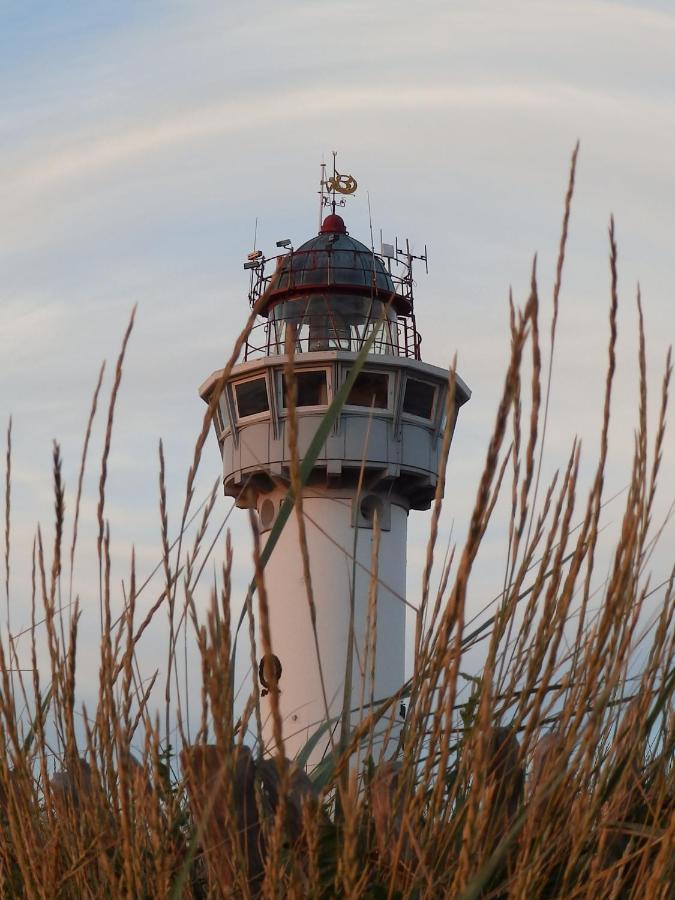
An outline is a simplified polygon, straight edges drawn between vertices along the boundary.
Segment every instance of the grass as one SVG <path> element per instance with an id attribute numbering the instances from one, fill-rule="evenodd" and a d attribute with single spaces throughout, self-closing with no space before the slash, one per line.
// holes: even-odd
<path id="1" fill-rule="evenodd" d="M 617 340 L 617 253 L 613 223 L 609 223 L 610 292 L 606 390 L 595 475 L 586 496 L 578 487 L 581 447 L 574 440 L 565 467 L 547 484 L 541 483 L 560 292 L 576 162 L 574 150 L 555 282 L 548 362 L 543 363 L 536 264 L 524 308 L 511 304 L 511 352 L 464 547 L 452 548 L 441 563 L 437 592 L 432 591 L 451 423 L 446 434 L 416 621 L 414 677 L 393 697 L 369 702 L 356 728 L 343 714 L 341 735 L 322 764 L 310 773 L 281 755 L 266 759 L 243 741 L 262 730 L 257 681 L 236 717 L 230 539 L 213 586 L 204 585 L 204 567 L 218 555 L 221 529 L 211 541 L 209 527 L 218 499 L 218 484 L 200 507 L 195 504 L 194 485 L 219 390 L 215 390 L 194 449 L 177 542 L 169 543 L 163 454 L 160 446 L 161 587 L 140 621 L 136 604 L 151 582 L 138 584 L 133 555 L 120 617 L 110 573 L 110 539 L 106 516 L 106 475 L 117 393 L 134 316 L 124 337 L 108 406 L 97 510 L 101 634 L 98 699 L 94 710 L 81 709 L 77 699 L 76 660 L 81 608 L 72 588 L 83 474 L 102 384 L 100 372 L 87 425 L 69 547 L 59 446 L 53 452 L 55 541 L 49 552 L 38 528 L 33 549 L 31 667 L 21 668 L 12 629 L 9 577 L 11 538 L 11 420 L 7 433 L 4 548 L 7 633 L 0 650 L 0 895 L 8 897 L 458 897 L 671 897 L 675 878 L 674 702 L 675 682 L 674 576 L 654 587 L 648 566 L 662 523 L 652 521 L 664 440 L 672 360 L 666 359 L 657 427 L 647 427 L 646 353 L 639 293 L 640 329 L 636 370 L 640 388 L 633 460 L 611 567 L 600 598 L 594 594 Z M 500 496 L 509 500 L 507 562 L 501 594 L 471 619 L 466 597 L 477 555 Z M 251 641 L 251 664 L 256 672 L 258 634 L 266 653 L 275 641 L 267 623 L 264 565 L 271 548 L 262 546 L 254 521 L 254 574 L 243 613 Z M 140 677 L 139 658 L 151 622 L 163 614 L 169 619 L 163 704 Z M 180 686 L 179 639 L 191 628 L 202 670 L 198 723 L 190 723 L 186 686 Z M 294 449 L 287 510 L 304 522 L 300 490 L 308 472 Z M 386 711 L 404 699 L 408 709 L 402 734 L 388 733 Z M 51 677 L 43 685 L 38 668 L 38 631 L 45 631 Z M 255 308 L 223 372 L 225 382 L 256 316 Z M 465 674 L 466 659 L 479 648 L 484 662 L 479 676 Z M 309 617 L 316 610 L 301 526 Z M 373 613 L 379 575 L 374 558 L 370 608 Z M 283 725 L 274 709 L 276 745 L 283 748 Z M 384 742 L 389 760 L 376 764 L 372 758 Z M 178 729 L 178 752 L 170 744 L 174 719 Z M 646 601 L 655 594 L 661 599 L 654 614 Z M 372 651 L 377 620 L 369 615 Z"/>

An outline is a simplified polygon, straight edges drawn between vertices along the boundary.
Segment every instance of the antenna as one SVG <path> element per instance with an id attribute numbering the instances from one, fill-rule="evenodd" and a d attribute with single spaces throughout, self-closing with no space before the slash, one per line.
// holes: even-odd
<path id="1" fill-rule="evenodd" d="M 319 217 L 319 229 L 321 229 L 322 223 L 323 208 L 326 204 L 326 199 L 324 191 L 326 184 L 326 164 L 322 157 L 321 167 L 320 189 L 318 193 L 320 194 Z"/>
<path id="2" fill-rule="evenodd" d="M 374 246 L 373 229 L 371 208 L 370 195 L 368 190 L 367 192 L 367 199 L 369 218 L 370 233 L 371 243 L 371 251 L 374 255 Z"/>
<path id="3" fill-rule="evenodd" d="M 394 249 L 396 261 L 404 267 L 405 272 L 401 278 L 401 284 L 406 287 L 408 298 L 412 305 L 413 297 L 413 261 L 419 261 L 424 263 L 426 272 L 428 275 L 428 258 L 427 247 L 425 243 L 423 254 L 415 254 L 411 249 L 409 240 L 406 237 L 405 244 L 405 249 L 399 247 L 397 237 Z"/>
<path id="4" fill-rule="evenodd" d="M 257 242 L 258 216 L 255 217 L 254 231 L 253 250 L 247 254 L 247 260 L 244 264 L 244 269 L 253 269 L 258 268 L 263 258 L 263 253 L 261 250 L 257 250 Z"/>

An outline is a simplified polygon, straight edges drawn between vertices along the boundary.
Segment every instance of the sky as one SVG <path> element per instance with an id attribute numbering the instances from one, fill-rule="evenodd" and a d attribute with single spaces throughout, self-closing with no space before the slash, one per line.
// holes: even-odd
<path id="1" fill-rule="evenodd" d="M 564 465 L 575 434 L 583 440 L 581 486 L 588 486 L 597 454 L 607 352 L 609 287 L 607 225 L 614 213 L 619 247 L 620 339 L 606 495 L 619 491 L 628 482 L 637 414 L 637 282 L 641 285 L 646 322 L 651 433 L 666 353 L 675 333 L 672 288 L 675 272 L 675 16 L 669 3 L 571 2 L 351 2 L 223 3 L 0 2 L 0 426 L 13 419 L 10 606 L 14 632 L 30 622 L 30 550 L 38 521 L 49 545 L 52 533 L 51 440 L 62 445 L 67 510 L 72 511 L 85 423 L 100 363 L 109 361 L 101 402 L 106 407 L 116 355 L 132 308 L 139 304 L 119 397 L 109 464 L 107 511 L 112 539 L 115 585 L 126 579 L 132 544 L 142 573 L 159 561 L 158 442 L 162 437 L 167 463 L 169 530 L 177 528 L 192 449 L 204 413 L 196 388 L 226 357 L 247 316 L 247 279 L 241 263 L 252 248 L 257 218 L 257 245 L 271 251 L 280 237 L 298 244 L 317 233 L 319 164 L 334 150 L 361 188 L 344 213 L 350 233 L 369 243 L 368 196 L 376 233 L 429 247 L 429 275 L 417 272 L 417 318 L 424 360 L 447 367 L 456 351 L 459 371 L 474 393 L 462 410 L 451 451 L 443 526 L 461 545 L 476 493 L 508 354 L 508 291 L 521 303 L 526 299 L 533 254 L 537 253 L 544 330 L 550 320 L 550 300 L 570 154 L 578 139 L 581 145 L 563 289 L 544 477 Z M 93 703 L 99 621 L 94 522 L 104 422 L 99 410 L 85 482 L 75 587 L 82 604 L 81 697 Z M 471 584 L 470 613 L 498 593 L 505 566 L 505 516 L 498 507 Z M 430 517 L 414 512 L 409 529 L 409 598 L 418 593 Z M 236 511 L 230 519 L 235 549 L 235 592 L 242 593 L 251 569 L 246 516 Z M 668 435 L 657 514 L 664 517 L 675 496 L 675 442 Z M 674 529 L 670 522 L 652 561 L 655 585 L 671 572 Z M 200 501 L 221 470 L 215 439 L 205 449 L 196 498 Z M 161 624 L 143 644 L 145 675 L 164 664 Z M 609 504 L 604 522 L 617 525 L 622 507 Z M 222 522 L 231 503 L 219 496 L 214 516 Z"/>

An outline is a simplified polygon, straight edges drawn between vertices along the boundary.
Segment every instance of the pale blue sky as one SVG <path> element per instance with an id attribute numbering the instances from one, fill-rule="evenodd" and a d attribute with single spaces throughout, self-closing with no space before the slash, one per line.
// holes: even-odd
<path id="1" fill-rule="evenodd" d="M 368 242 L 366 190 L 370 192 L 375 229 L 430 246 L 430 276 L 418 276 L 417 307 L 425 360 L 444 366 L 457 350 L 460 372 L 475 394 L 461 415 L 451 453 L 445 522 L 461 540 L 472 504 L 508 349 L 506 300 L 509 286 L 524 300 L 532 254 L 539 251 L 542 298 L 549 298 L 569 157 L 577 137 L 582 143 L 564 290 L 547 459 L 547 475 L 563 463 L 574 432 L 584 439 L 583 483 L 587 485 L 597 444 L 606 355 L 608 286 L 606 229 L 610 212 L 616 214 L 620 256 L 621 342 L 607 488 L 609 495 L 627 482 L 636 412 L 635 282 L 642 282 L 649 346 L 649 385 L 655 405 L 666 348 L 675 334 L 672 289 L 675 273 L 675 17 L 668 3 L 530 2 L 300 2 L 276 3 L 0 3 L 0 206 L 3 222 L 0 250 L 0 417 L 14 416 L 14 535 L 12 590 L 15 626 L 28 621 L 28 556 L 36 522 L 50 523 L 50 438 L 62 441 L 70 505 L 90 395 L 101 358 L 113 361 L 132 303 L 139 303 L 137 327 L 131 342 L 112 449 L 109 511 L 117 562 L 128 560 L 132 541 L 147 568 L 158 554 L 157 440 L 165 438 L 172 522 L 176 522 L 193 441 L 203 413 L 196 388 L 224 359 L 246 316 L 247 281 L 241 267 L 259 216 L 259 245 L 272 249 L 277 238 L 307 239 L 316 230 L 319 162 L 335 148 L 362 188 L 345 214 L 351 233 Z M 471 598 L 476 605 L 500 589 L 505 549 L 501 518 L 488 536 Z M 77 583 L 85 606 L 83 633 L 94 635 L 98 622 L 91 535 L 85 527 Z M 418 586 L 429 518 L 415 513 L 410 528 L 410 595 Z M 86 485 L 85 521 L 93 521 L 102 428 L 99 420 Z M 245 515 L 233 519 L 239 587 L 249 569 Z M 675 495 L 675 444 L 670 436 L 664 468 L 661 515 Z M 655 582 L 667 576 L 672 560 L 673 526 L 653 559 Z M 216 478 L 220 466 L 215 443 L 208 442 L 201 484 Z M 164 659 L 158 632 L 144 650 L 149 670 Z"/>

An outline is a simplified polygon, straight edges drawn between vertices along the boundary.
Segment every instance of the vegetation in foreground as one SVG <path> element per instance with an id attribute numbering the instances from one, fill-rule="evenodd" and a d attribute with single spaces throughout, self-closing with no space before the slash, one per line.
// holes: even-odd
<path id="1" fill-rule="evenodd" d="M 121 601 L 111 581 L 104 489 L 114 412 L 130 324 L 116 369 L 104 443 L 98 511 L 102 633 L 97 707 L 84 711 L 77 701 L 75 664 L 80 608 L 60 603 L 69 562 L 71 583 L 82 483 L 80 475 L 70 544 L 67 539 L 59 447 L 54 451 L 55 543 L 50 552 L 36 534 L 33 576 L 32 669 L 22 671 L 12 636 L 0 648 L 0 894 L 4 897 L 462 897 L 672 897 L 675 880 L 675 821 L 674 744 L 675 642 L 673 581 L 652 585 L 647 568 L 660 528 L 653 515 L 664 436 L 671 362 L 667 359 L 658 423 L 648 430 L 644 336 L 640 329 L 637 366 L 640 388 L 634 454 L 621 527 L 600 597 L 592 586 L 599 537 L 615 359 L 617 296 L 616 247 L 610 225 L 610 333 L 605 404 L 595 478 L 587 497 L 577 489 L 581 447 L 573 441 L 566 465 L 547 486 L 540 483 L 559 296 L 576 160 L 575 150 L 566 202 L 553 303 L 549 364 L 542 366 L 536 272 L 523 310 L 511 309 L 511 355 L 465 545 L 444 555 L 436 591 L 431 591 L 445 468 L 440 473 L 417 616 L 415 673 L 399 694 L 371 708 L 358 727 L 344 730 L 333 752 L 310 774 L 297 761 L 263 757 L 243 739 L 259 730 L 260 712 L 256 681 L 241 716 L 235 720 L 229 538 L 219 581 L 212 590 L 205 621 L 199 621 L 195 597 L 215 545 L 205 540 L 217 490 L 202 508 L 194 541 L 187 547 L 186 527 L 193 512 L 193 487 L 213 409 L 207 412 L 189 473 L 180 539 L 169 545 L 163 467 L 159 473 L 164 583 L 142 620 L 137 613 L 137 598 L 149 587 L 138 584 L 133 560 Z M 150 684 L 140 682 L 138 660 L 149 623 L 165 613 L 170 619 L 167 672 L 176 671 L 178 635 L 192 627 L 200 658 L 202 675 L 199 733 L 189 741 L 182 726 L 186 703 L 169 677 L 160 719 Z M 466 599 L 472 568 L 501 491 L 509 493 L 511 509 L 504 591 L 475 618 L 467 620 Z M 251 627 L 255 602 L 264 644 L 275 640 L 265 630 L 264 559 L 256 540 L 255 578 L 244 608 Z M 401 739 L 389 737 L 385 762 L 377 763 L 384 742 L 386 713 L 403 700 L 408 708 Z M 36 630 L 46 630 L 51 670 L 49 684 L 38 677 Z M 11 425 L 7 453 L 5 560 L 8 585 L 11 508 Z M 462 662 L 480 644 L 485 662 L 480 678 L 466 676 Z M 99 378 L 85 439 L 82 474 L 101 385 Z M 253 322 L 254 310 L 225 370 L 226 377 Z M 178 751 L 168 745 L 169 721 L 178 720 Z M 303 472 L 295 465 L 293 479 L 297 494 Z M 656 593 L 660 601 L 654 615 L 647 600 Z"/>

